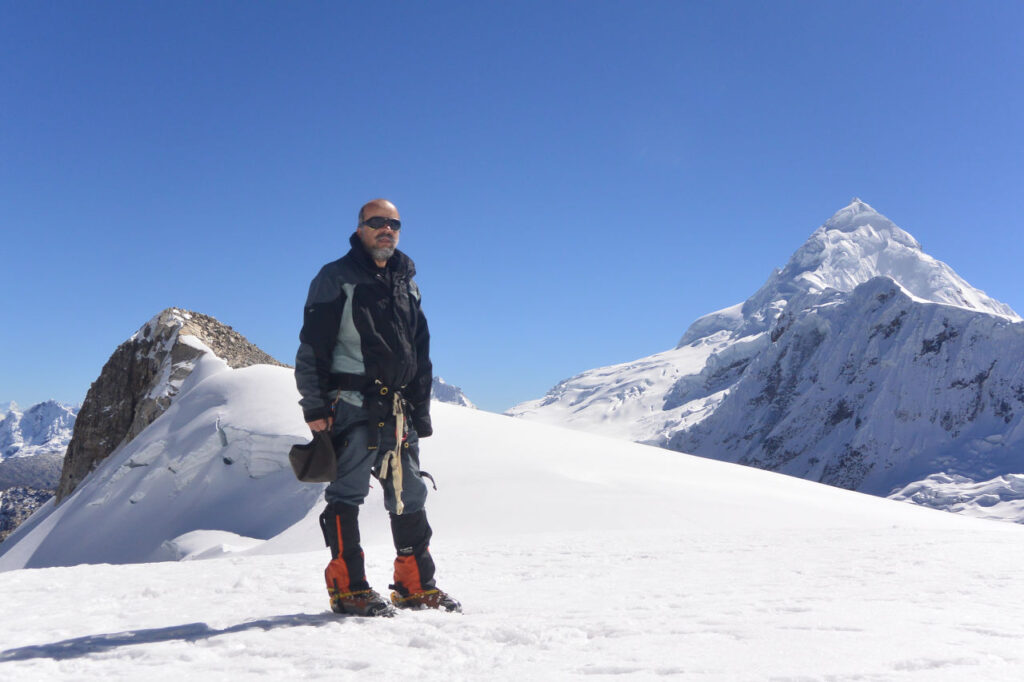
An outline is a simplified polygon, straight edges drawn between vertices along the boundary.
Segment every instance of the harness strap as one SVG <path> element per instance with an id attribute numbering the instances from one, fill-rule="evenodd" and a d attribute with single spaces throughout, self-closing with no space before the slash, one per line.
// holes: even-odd
<path id="1" fill-rule="evenodd" d="M 371 386 L 375 382 L 365 375 L 346 373 L 332 372 L 330 375 L 330 388 L 345 391 L 350 391 L 363 392 Z"/>
<path id="2" fill-rule="evenodd" d="M 390 470 L 396 497 L 396 515 L 402 515 L 404 511 L 404 504 L 402 499 L 403 481 L 403 471 L 401 455 L 405 430 L 405 417 L 403 407 L 403 400 L 401 394 L 396 391 L 393 395 L 393 404 L 392 411 L 395 418 L 395 444 L 393 448 L 384 454 L 378 478 L 382 481 L 386 479 Z"/>

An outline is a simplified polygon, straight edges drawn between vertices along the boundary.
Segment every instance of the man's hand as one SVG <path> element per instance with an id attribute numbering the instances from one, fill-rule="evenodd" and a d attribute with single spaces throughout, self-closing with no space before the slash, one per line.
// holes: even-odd
<path id="1" fill-rule="evenodd" d="M 307 422 L 308 427 L 310 428 L 311 432 L 316 433 L 320 431 L 330 431 L 333 425 L 333 418 L 329 418 L 327 419 L 321 419 Z"/>

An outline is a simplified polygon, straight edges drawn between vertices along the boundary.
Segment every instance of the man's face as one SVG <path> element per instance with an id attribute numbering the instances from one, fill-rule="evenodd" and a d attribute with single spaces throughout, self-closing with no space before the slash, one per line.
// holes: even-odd
<path id="1" fill-rule="evenodd" d="M 397 209 L 389 205 L 372 205 L 365 210 L 363 217 L 363 223 L 357 229 L 358 236 L 375 261 L 380 262 L 387 261 L 393 253 L 399 242 L 399 232 L 388 226 L 375 229 L 364 223 L 372 218 L 377 217 L 389 218 L 401 220 Z"/>

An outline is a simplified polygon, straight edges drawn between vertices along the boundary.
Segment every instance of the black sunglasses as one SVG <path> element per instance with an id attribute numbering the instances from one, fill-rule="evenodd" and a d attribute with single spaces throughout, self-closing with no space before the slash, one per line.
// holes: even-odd
<path id="1" fill-rule="evenodd" d="M 366 225 L 372 229 L 377 230 L 384 228 L 385 226 L 389 227 L 394 231 L 399 231 L 401 228 L 401 220 L 379 216 L 374 216 L 363 221 L 360 225 Z"/>

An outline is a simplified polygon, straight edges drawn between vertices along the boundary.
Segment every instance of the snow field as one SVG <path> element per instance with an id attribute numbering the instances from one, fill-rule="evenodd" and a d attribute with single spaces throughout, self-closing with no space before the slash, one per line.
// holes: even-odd
<path id="1" fill-rule="evenodd" d="M 308 501 L 298 521 L 263 542 L 217 525 L 234 509 L 262 511 L 284 495 L 293 514 L 310 489 L 273 474 L 244 482 L 234 464 L 212 478 L 194 476 L 181 488 L 139 466 L 110 483 L 103 466 L 65 505 L 86 514 L 92 494 L 107 500 L 101 526 L 83 529 L 77 542 L 87 546 L 97 536 L 130 544 L 140 521 L 190 500 L 185 517 L 208 522 L 165 538 L 186 556 L 215 558 L 188 561 L 7 570 L 0 580 L 0 680 L 238 680 L 297 679 L 466 680 L 659 679 L 706 680 L 1019 680 L 1024 672 L 1024 629 L 1019 618 L 1024 589 L 1017 577 L 1024 558 L 1021 526 L 966 518 L 757 470 L 459 407 L 434 404 L 435 436 L 422 442 L 422 463 L 439 481 L 428 502 L 439 585 L 464 603 L 465 613 L 403 612 L 393 619 L 340 618 L 329 613 L 322 575 L 328 556 L 315 520 L 322 504 Z M 184 417 L 193 413 L 211 430 L 211 404 L 227 424 L 275 439 L 292 432 L 290 421 L 270 426 L 260 414 L 279 413 L 271 404 L 239 410 L 232 394 L 273 396 L 285 369 L 219 372 L 179 399 L 178 409 L 160 418 L 181 420 L 177 433 L 185 439 L 197 429 Z M 360 514 L 369 581 L 386 592 L 394 553 L 377 486 Z M 24 537 L 26 555 L 48 524 L 73 522 L 44 510 Z M 239 464 L 268 447 L 256 437 L 232 441 Z M 157 421 L 136 448 L 167 437 L 169 425 Z M 188 451 L 160 453 L 166 472 Z M 120 498 L 125 492 L 148 492 L 136 505 Z M 125 464 L 114 457 L 110 472 Z"/>
<path id="2" fill-rule="evenodd" d="M 505 538 L 489 546 L 459 540 L 434 543 L 441 585 L 464 601 L 464 615 L 405 611 L 393 619 L 340 618 L 328 613 L 321 578 L 327 552 L 228 558 L 197 562 L 36 569 L 5 573 L 3 600 L 19 617 L 3 620 L 0 677 L 11 680 L 58 679 L 229 679 L 408 679 L 411 670 L 417 679 L 585 679 L 628 674 L 630 679 L 761 680 L 887 679 L 904 680 L 1020 679 L 1024 630 L 1016 617 L 1023 593 L 1014 573 L 1023 552 L 1007 547 L 1006 536 L 961 528 L 950 531 L 895 528 L 860 531 L 849 529 L 794 533 L 787 530 L 720 533 L 588 531 Z M 369 577 L 380 590 L 390 574 L 390 546 L 366 546 Z"/>

